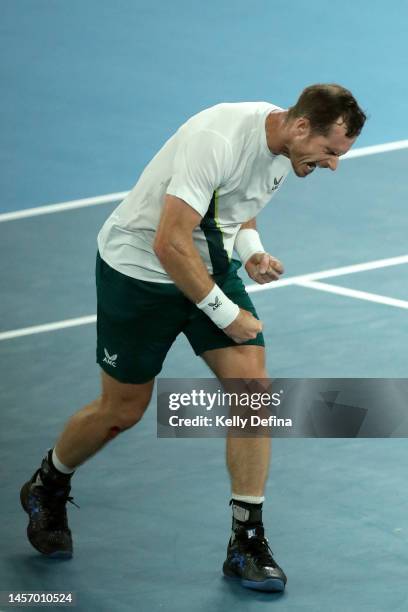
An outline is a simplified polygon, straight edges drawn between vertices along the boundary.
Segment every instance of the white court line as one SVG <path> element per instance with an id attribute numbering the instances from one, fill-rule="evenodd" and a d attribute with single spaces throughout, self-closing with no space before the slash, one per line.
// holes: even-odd
<path id="1" fill-rule="evenodd" d="M 408 301 L 406 301 L 368 292 L 356 290 L 335 285 L 313 281 L 305 281 L 297 283 L 300 286 L 340 295 L 387 305 L 401 308 L 408 309 Z"/>
<path id="2" fill-rule="evenodd" d="M 10 221 L 30 217 L 90 206 L 119 201 L 125 198 L 129 191 L 120 192 L 65 202 L 53 204 L 6 213 L 0 214 L 0 222 Z M 346 160 L 348 159 L 393 151 L 408 148 L 408 140 L 402 140 L 381 144 L 358 148 L 347 153 L 342 159 Z"/>
<path id="3" fill-rule="evenodd" d="M 408 140 L 401 140 L 377 145 L 373 145 L 365 147 L 354 149 L 349 152 L 341 158 L 343 160 L 375 154 L 382 153 L 399 150 L 403 149 L 408 148 Z"/>
<path id="4" fill-rule="evenodd" d="M 12 330 L 0 333 L 0 341 L 30 335 L 72 327 L 89 324 L 96 322 L 96 314 L 87 316 L 76 318 L 40 325 Z"/>
<path id="5" fill-rule="evenodd" d="M 374 261 L 361 264 L 356 264 L 324 271 L 291 277 L 287 279 L 263 285 L 247 285 L 246 288 L 248 293 L 270 290 L 291 285 L 299 285 L 319 279 L 332 277 L 391 266 L 408 263 L 408 255 Z M 0 341 L 35 334 L 92 323 L 96 322 L 96 315 L 92 315 L 83 317 L 19 329 L 11 330 L 0 333 Z"/>
<path id="6" fill-rule="evenodd" d="M 0 222 L 3 222 L 41 215 L 90 206 L 114 202 L 124 199 L 129 192 L 125 191 L 87 198 L 59 203 L 36 207 L 35 208 L 25 209 L 13 212 L 0 214 Z"/>
<path id="7" fill-rule="evenodd" d="M 354 264 L 319 272 L 306 274 L 292 277 L 273 282 L 269 284 L 259 285 L 252 284 L 246 287 L 248 293 L 252 293 L 294 285 L 307 281 L 312 281 L 349 274 L 378 269 L 391 266 L 404 264 L 408 263 L 408 255 L 394 257 L 358 264 Z"/>

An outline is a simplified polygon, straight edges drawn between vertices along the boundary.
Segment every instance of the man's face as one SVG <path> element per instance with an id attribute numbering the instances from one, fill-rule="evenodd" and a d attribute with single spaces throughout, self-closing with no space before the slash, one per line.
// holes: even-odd
<path id="1" fill-rule="evenodd" d="M 345 123 L 340 119 L 332 125 L 326 136 L 316 134 L 311 132 L 308 119 L 304 118 L 299 118 L 295 120 L 290 132 L 291 136 L 290 141 L 287 146 L 287 152 L 292 164 L 295 174 L 299 177 L 305 177 L 310 174 L 316 167 L 325 168 L 330 168 L 333 172 L 337 168 L 340 156 L 345 154 L 350 148 L 356 139 L 356 137 L 348 138 L 345 134 L 347 130 Z"/>

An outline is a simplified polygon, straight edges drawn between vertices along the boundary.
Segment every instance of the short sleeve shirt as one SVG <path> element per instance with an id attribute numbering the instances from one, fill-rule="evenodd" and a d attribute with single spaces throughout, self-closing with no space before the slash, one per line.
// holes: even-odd
<path id="1" fill-rule="evenodd" d="M 98 236 L 98 245 L 101 256 L 112 268 L 135 278 L 156 282 L 172 282 L 153 251 L 155 234 L 166 194 L 177 196 L 199 213 L 201 220 L 193 232 L 194 242 L 210 274 L 223 273 L 231 260 L 236 235 L 243 223 L 256 216 L 282 185 L 291 168 L 290 160 L 284 156 L 271 154 L 266 141 L 265 121 L 268 114 L 282 109 L 266 102 L 221 103 L 192 117 L 169 139 L 146 167 L 133 189 L 106 221 Z"/>

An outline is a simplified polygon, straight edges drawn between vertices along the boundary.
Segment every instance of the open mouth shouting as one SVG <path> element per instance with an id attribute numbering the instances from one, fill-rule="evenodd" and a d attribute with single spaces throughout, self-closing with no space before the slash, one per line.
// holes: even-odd
<path id="1" fill-rule="evenodd" d="M 314 162 L 303 162 L 301 166 L 301 173 L 300 175 L 304 177 L 309 175 L 310 174 L 314 171 L 316 167 L 316 163 Z"/>

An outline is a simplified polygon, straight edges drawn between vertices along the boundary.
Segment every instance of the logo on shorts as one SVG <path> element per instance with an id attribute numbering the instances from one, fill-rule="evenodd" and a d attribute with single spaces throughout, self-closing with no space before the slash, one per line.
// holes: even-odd
<path id="1" fill-rule="evenodd" d="M 116 361 L 118 356 L 117 354 L 110 356 L 106 348 L 104 348 L 105 357 L 103 360 L 103 362 L 105 362 L 109 365 L 113 367 L 116 367 Z"/>
<path id="2" fill-rule="evenodd" d="M 212 307 L 213 311 L 215 311 L 218 307 L 222 305 L 222 303 L 219 299 L 216 295 L 214 303 L 209 302 L 209 306 Z"/>

